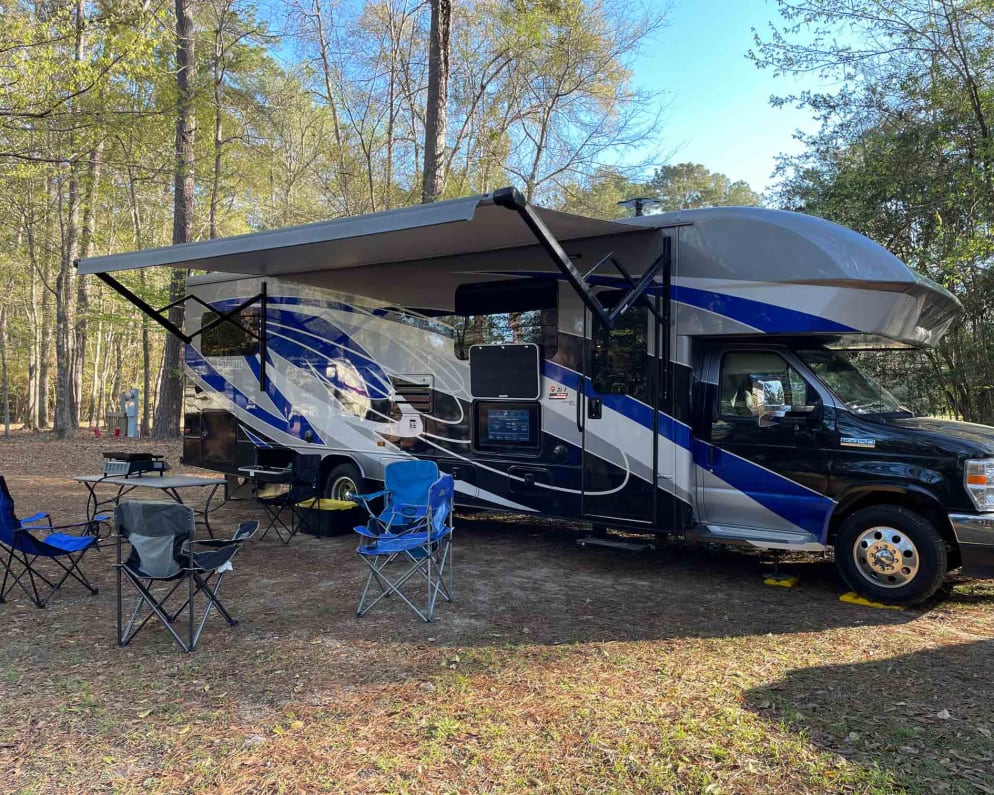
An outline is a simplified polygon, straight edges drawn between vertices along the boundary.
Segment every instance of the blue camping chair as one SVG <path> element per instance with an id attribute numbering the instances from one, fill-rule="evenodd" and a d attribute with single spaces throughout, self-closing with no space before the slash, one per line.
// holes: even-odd
<path id="1" fill-rule="evenodd" d="M 439 469 L 434 461 L 412 459 L 392 462 L 386 466 L 384 474 L 384 490 L 362 495 L 352 495 L 352 499 L 362 504 L 370 514 L 367 530 L 370 537 L 377 537 L 385 533 L 397 533 L 424 519 L 426 511 L 428 490 L 439 478 Z M 383 496 L 383 508 L 377 515 L 370 502 Z"/>
<path id="2" fill-rule="evenodd" d="M 386 596 L 396 595 L 426 622 L 432 620 L 438 595 L 452 602 L 453 592 L 451 543 L 453 528 L 454 481 L 451 475 L 443 475 L 429 487 L 425 503 L 418 506 L 401 506 L 395 502 L 395 507 L 418 507 L 418 518 L 404 525 L 402 529 L 374 535 L 369 525 L 354 528 L 361 538 L 356 552 L 370 569 L 357 611 L 357 616 L 361 617 Z M 412 578 L 417 583 L 423 581 L 426 596 L 423 609 L 403 591 Z"/>
<path id="3" fill-rule="evenodd" d="M 4 478 L 0 475 L 0 555 L 5 551 L 3 583 L 0 587 L 0 602 L 4 602 L 15 585 L 19 585 L 38 608 L 44 608 L 51 597 L 71 576 L 95 595 L 99 590 L 89 582 L 79 567 L 83 555 L 98 542 L 101 526 L 106 526 L 109 515 L 97 515 L 91 520 L 62 525 L 53 525 L 50 514 L 43 512 L 19 520 L 15 513 L 14 502 Z M 62 569 L 62 577 L 56 582 L 37 569 L 39 559 L 49 559 Z M 83 536 L 56 531 L 83 528 Z"/>

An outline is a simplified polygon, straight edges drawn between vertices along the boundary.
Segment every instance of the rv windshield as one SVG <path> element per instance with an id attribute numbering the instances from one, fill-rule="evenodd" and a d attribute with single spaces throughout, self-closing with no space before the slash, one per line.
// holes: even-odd
<path id="1" fill-rule="evenodd" d="M 861 415 L 892 414 L 913 414 L 909 410 L 900 404 L 894 396 L 855 366 L 848 355 L 842 352 L 821 349 L 817 350 L 800 350 L 795 352 L 818 378 L 824 382 L 847 406 L 853 413 Z"/>

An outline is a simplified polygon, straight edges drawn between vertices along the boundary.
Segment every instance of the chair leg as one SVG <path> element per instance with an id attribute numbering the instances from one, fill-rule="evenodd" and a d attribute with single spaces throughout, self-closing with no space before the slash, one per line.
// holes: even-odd
<path id="1" fill-rule="evenodd" d="M 0 593 L 0 601 L 5 601 L 7 596 L 16 584 L 38 608 L 45 608 L 48 600 L 57 586 L 43 574 L 34 570 L 33 564 L 38 556 L 30 556 L 22 550 L 19 554 L 11 547 L 5 566 L 6 570 L 3 589 Z M 44 600 L 39 593 L 36 578 L 49 587 L 50 591 Z M 14 561 L 20 567 L 20 571 L 15 575 L 13 568 Z M 23 581 L 25 576 L 27 576 L 30 588 Z M 10 582 L 7 586 L 8 574 Z"/>
<path id="2" fill-rule="evenodd" d="M 57 591 L 71 575 L 78 582 L 85 587 L 94 595 L 99 593 L 98 589 L 91 584 L 80 569 L 79 564 L 86 550 L 84 550 L 75 557 L 70 552 L 66 556 L 72 565 L 67 566 L 58 558 L 53 558 L 54 562 L 60 566 L 65 572 L 62 578 L 55 587 Z"/>
<path id="3" fill-rule="evenodd" d="M 8 591 L 7 584 L 8 577 L 12 574 L 10 566 L 12 561 L 14 551 L 12 547 L 9 550 L 9 554 L 6 562 L 5 563 L 4 577 L 2 583 L 0 586 L 0 603 L 5 602 Z"/>
<path id="4" fill-rule="evenodd" d="M 190 573 L 187 573 L 186 577 L 188 584 L 188 599 L 189 603 L 188 624 L 189 639 L 188 650 L 192 650 L 195 646 L 195 633 L 194 629 L 195 621 L 195 599 L 196 593 L 194 580 Z"/>
<path id="5" fill-rule="evenodd" d="M 162 596 L 157 598 L 151 587 L 152 580 L 142 581 L 130 572 L 125 572 L 129 580 L 138 590 L 139 596 L 127 624 L 123 626 L 123 606 L 122 589 L 118 590 L 118 643 L 122 646 L 127 645 L 148 623 L 153 617 L 157 617 L 184 652 L 191 652 L 196 649 L 211 611 L 217 609 L 231 628 L 238 624 L 237 619 L 233 618 L 217 595 L 224 575 L 212 573 L 205 577 L 196 571 L 190 571 L 180 579 Z M 187 588 L 184 601 L 174 609 L 167 609 L 166 604 L 183 585 L 185 580 Z M 197 596 L 202 592 L 206 600 L 202 614 L 198 618 Z M 142 609 L 146 604 L 151 612 L 140 619 Z M 123 584 L 121 573 L 125 567 L 119 567 L 119 581 Z M 183 636 L 178 630 L 179 625 L 183 627 Z"/>
<path id="6" fill-rule="evenodd" d="M 275 531 L 278 537 L 282 543 L 288 544 L 295 533 L 293 526 L 292 511 L 291 505 L 291 526 L 288 527 L 281 515 L 286 505 L 280 505 L 276 506 L 264 503 L 263 505 L 270 520 L 268 525 L 258 540 L 263 540 L 271 529 Z M 288 534 L 284 538 L 284 531 Z"/>
<path id="7" fill-rule="evenodd" d="M 400 576 L 391 581 L 382 571 L 391 560 L 397 559 L 397 555 L 383 556 L 383 561 L 379 566 L 365 556 L 361 556 L 366 564 L 370 569 L 370 579 L 374 578 L 381 589 L 381 593 L 367 603 L 365 600 L 371 583 L 367 579 L 367 584 L 362 595 L 356 617 L 362 617 L 374 606 L 385 597 L 392 594 L 397 596 L 415 612 L 423 621 L 430 622 L 432 618 L 431 603 L 427 604 L 427 609 L 423 610 L 414 603 L 402 590 L 403 586 L 416 574 L 425 575 L 424 568 L 429 556 L 422 558 L 414 558 L 408 553 L 404 559 L 414 561 Z"/>
<path id="8" fill-rule="evenodd" d="M 124 634 L 119 634 L 118 643 L 122 646 L 126 645 L 136 636 L 152 617 L 153 613 L 157 617 L 183 651 L 188 653 L 194 649 L 176 630 L 173 626 L 173 622 L 162 607 L 162 603 L 156 599 L 148 586 L 122 567 L 129 580 L 139 592 L 140 597 Z M 151 612 L 137 627 L 133 627 L 144 603 L 149 606 Z M 174 585 L 164 599 L 168 599 L 182 583 L 182 580 Z"/>

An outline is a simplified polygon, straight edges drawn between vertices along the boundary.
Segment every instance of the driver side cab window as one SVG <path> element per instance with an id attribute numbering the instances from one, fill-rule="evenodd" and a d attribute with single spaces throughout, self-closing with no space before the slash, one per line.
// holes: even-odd
<path id="1" fill-rule="evenodd" d="M 794 368 L 789 365 L 779 354 L 766 351 L 733 351 L 722 354 L 719 387 L 719 418 L 724 419 L 746 418 L 762 422 L 764 416 L 782 414 L 796 406 L 812 405 L 817 399 L 817 395 Z"/>

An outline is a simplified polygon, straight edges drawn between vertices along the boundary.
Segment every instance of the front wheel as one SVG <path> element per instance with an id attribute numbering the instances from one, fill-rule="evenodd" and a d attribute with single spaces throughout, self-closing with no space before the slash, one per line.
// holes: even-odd
<path id="1" fill-rule="evenodd" d="M 861 509 L 847 518 L 840 527 L 834 542 L 836 567 L 845 583 L 859 594 L 872 600 L 893 604 L 913 604 L 923 601 L 933 595 L 941 585 L 947 570 L 948 556 L 945 542 L 931 522 L 920 514 L 901 506 L 879 505 Z"/>

